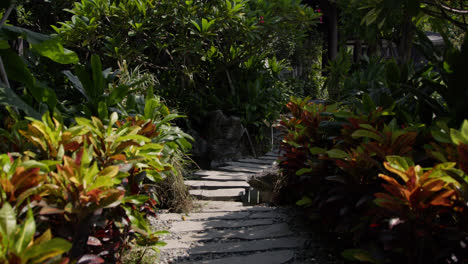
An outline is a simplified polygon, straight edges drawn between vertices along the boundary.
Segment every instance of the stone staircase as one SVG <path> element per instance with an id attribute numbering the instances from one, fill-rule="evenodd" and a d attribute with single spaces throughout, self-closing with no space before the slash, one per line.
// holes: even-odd
<path id="1" fill-rule="evenodd" d="M 194 173 L 194 179 L 185 181 L 186 185 L 191 189 L 190 194 L 202 200 L 231 201 L 237 201 L 246 200 L 250 190 L 247 180 L 254 175 L 261 172 L 266 169 L 273 167 L 279 155 L 279 152 L 270 152 L 256 159 L 241 159 L 237 161 L 227 162 L 225 166 L 220 167 L 215 170 L 209 170 L 199 171 Z"/>
<path id="2" fill-rule="evenodd" d="M 171 236 L 162 239 L 168 244 L 161 248 L 160 259 L 161 263 L 180 263 L 233 264 L 238 263 L 247 264 L 251 263 L 256 264 L 304 263 L 298 256 L 303 249 L 306 238 L 299 235 L 290 228 L 291 218 L 288 209 L 262 205 L 246 206 L 240 201 L 245 201 L 252 190 L 247 182 L 251 176 L 268 168 L 272 168 L 280 153 L 276 152 L 270 152 L 263 156 L 255 159 L 242 159 L 232 162 L 227 162 L 225 166 L 213 170 L 196 172 L 192 178 L 185 182 L 191 188 L 190 193 L 199 199 L 196 203 L 196 209 L 190 214 L 176 214 L 168 213 L 160 215 L 157 221 L 167 223 Z"/>

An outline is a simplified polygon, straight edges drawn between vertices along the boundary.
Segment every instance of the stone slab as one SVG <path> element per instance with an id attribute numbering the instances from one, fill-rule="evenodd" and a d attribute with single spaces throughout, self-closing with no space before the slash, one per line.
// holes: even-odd
<path id="1" fill-rule="evenodd" d="M 283 155 L 284 154 L 286 153 L 283 151 L 271 151 L 266 153 L 265 152 L 264 156 L 279 157 Z"/>
<path id="2" fill-rule="evenodd" d="M 247 172 L 234 172 L 215 170 L 201 170 L 196 172 L 195 171 L 194 175 L 199 176 L 250 176 L 255 173 Z"/>
<path id="3" fill-rule="evenodd" d="M 265 206 L 243 206 L 242 202 L 222 201 L 196 201 L 194 203 L 195 207 L 195 211 L 202 212 L 233 212 L 237 211 L 254 212 L 268 212 L 274 210 L 274 208 Z"/>
<path id="4" fill-rule="evenodd" d="M 236 166 L 223 166 L 216 169 L 223 170 L 238 172 L 245 172 L 256 173 L 261 172 L 264 170 L 260 168 L 251 168 Z"/>
<path id="5" fill-rule="evenodd" d="M 180 221 L 184 220 L 185 221 L 197 220 L 218 219 L 241 219 L 248 218 L 250 214 L 251 213 L 247 212 L 238 211 L 236 212 L 208 212 L 198 213 L 182 214 L 172 213 L 162 214 L 158 216 L 159 219 L 164 221 L 165 220 Z"/>
<path id="6" fill-rule="evenodd" d="M 253 175 L 252 173 L 251 175 L 247 176 L 202 176 L 201 178 L 202 180 L 211 181 L 243 181 L 245 182 L 249 180 Z"/>
<path id="7" fill-rule="evenodd" d="M 191 262 L 187 262 L 185 263 L 198 264 L 248 264 L 252 263 L 259 264 L 280 264 L 285 263 L 289 261 L 294 258 L 294 251 L 290 250 L 279 250 L 279 251 L 256 253 L 247 255 L 230 257 L 215 259 Z"/>
<path id="8" fill-rule="evenodd" d="M 159 214 L 158 217 L 159 220 L 168 221 L 166 220 L 175 221 L 182 221 L 205 220 L 211 219 L 224 220 L 229 220 L 240 219 L 238 220 L 247 219 L 263 219 L 267 218 L 282 219 L 286 219 L 287 215 L 283 213 L 277 212 L 272 209 L 269 211 L 261 211 L 249 210 L 248 206 L 246 211 L 237 211 L 205 212 L 200 212 L 185 214 L 173 213 L 169 213 Z"/>
<path id="9" fill-rule="evenodd" d="M 221 243 L 215 242 L 211 243 L 207 243 L 197 246 L 189 248 L 188 252 L 192 255 L 202 254 L 219 253 L 228 253 L 245 252 L 265 250 L 284 249 L 290 249 L 300 247 L 303 245 L 304 241 L 303 239 L 291 238 L 273 238 L 275 239 L 256 240 L 252 241 L 232 242 Z"/>
<path id="10" fill-rule="evenodd" d="M 185 185 L 192 187 L 203 187 L 230 188 L 247 188 L 251 186 L 246 182 L 240 181 L 211 181 L 191 180 L 186 180 L 188 181 L 184 181 Z"/>
<path id="11" fill-rule="evenodd" d="M 273 166 L 274 165 L 274 161 L 267 160 L 263 159 L 264 160 L 260 159 L 246 158 L 248 159 L 239 159 L 238 162 L 252 163 L 256 164 L 260 164 Z"/>
<path id="12" fill-rule="evenodd" d="M 258 159 L 272 161 L 272 162 L 278 160 L 278 157 L 266 156 L 260 156 L 262 157 L 258 157 Z"/>
<path id="13" fill-rule="evenodd" d="M 239 199 L 243 196 L 245 192 L 245 188 L 234 188 L 232 189 L 227 189 L 205 190 L 200 189 L 196 190 L 189 190 L 189 194 L 200 197 L 207 199 L 220 200 Z"/>
<path id="14" fill-rule="evenodd" d="M 238 162 L 232 161 L 234 162 L 227 162 L 225 163 L 231 166 L 238 166 L 244 168 L 244 167 L 247 168 L 264 169 L 271 167 L 273 167 L 269 165 L 259 164 L 258 164 L 242 162 Z"/>
<path id="15" fill-rule="evenodd" d="M 181 241 L 189 242 L 194 241 L 205 241 L 223 239 L 235 239 L 254 240 L 270 238 L 274 238 L 288 236 L 293 234 L 286 223 L 280 223 L 267 226 L 257 226 L 253 228 L 248 228 L 233 230 L 207 230 L 203 232 L 199 233 L 188 233 L 181 235 Z"/>
<path id="16" fill-rule="evenodd" d="M 274 220 L 272 219 L 256 219 L 252 220 L 218 220 L 196 221 L 181 221 L 173 222 L 171 228 L 168 230 L 171 232 L 178 232 L 199 231 L 208 230 L 216 228 L 236 228 L 254 226 L 269 225 L 273 224 Z"/>

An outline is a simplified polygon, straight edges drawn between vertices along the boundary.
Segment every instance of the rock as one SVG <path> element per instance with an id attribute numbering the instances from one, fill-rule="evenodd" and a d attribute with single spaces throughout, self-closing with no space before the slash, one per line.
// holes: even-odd
<path id="1" fill-rule="evenodd" d="M 221 110 L 217 110 L 209 113 L 207 118 L 208 120 L 207 125 L 204 130 L 204 133 L 210 145 L 208 158 L 213 161 L 227 160 L 236 158 L 240 158 L 240 144 L 241 138 L 244 132 L 244 127 L 242 126 L 240 118 L 236 117 L 231 117 L 225 116 Z"/>

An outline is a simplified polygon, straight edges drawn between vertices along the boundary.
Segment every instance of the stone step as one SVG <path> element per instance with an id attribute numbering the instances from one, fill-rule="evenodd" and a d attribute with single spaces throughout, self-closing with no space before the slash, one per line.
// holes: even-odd
<path id="1" fill-rule="evenodd" d="M 293 234 L 286 223 L 279 223 L 266 226 L 258 226 L 251 228 L 247 228 L 232 230 L 212 230 L 214 229 L 206 230 L 202 231 L 204 232 L 192 233 L 192 232 L 181 235 L 180 239 L 185 242 L 204 241 L 216 240 L 229 239 L 233 239 L 254 240 L 272 238 L 276 238 L 288 236 Z"/>
<path id="2" fill-rule="evenodd" d="M 210 181 L 241 181 L 246 182 L 251 178 L 253 174 L 248 175 L 250 176 L 203 176 L 202 175 L 201 180 Z"/>
<path id="3" fill-rule="evenodd" d="M 294 251 L 290 250 L 278 250 L 280 251 L 267 252 L 255 253 L 247 255 L 229 257 L 207 260 L 199 261 L 181 262 L 181 264 L 241 264 L 248 264 L 252 263 L 259 264 L 280 264 L 285 263 L 289 261 L 294 258 Z"/>
<path id="4" fill-rule="evenodd" d="M 240 200 L 243 195 L 245 194 L 246 190 L 245 188 L 234 188 L 230 189 L 226 189 L 206 190 L 189 190 L 189 193 L 194 196 L 201 197 L 202 199 L 219 200 Z"/>
<path id="5" fill-rule="evenodd" d="M 258 157 L 258 159 L 263 160 L 264 160 L 273 161 L 271 162 L 278 160 L 278 157 L 268 156 L 260 156 L 262 157 Z"/>
<path id="6" fill-rule="evenodd" d="M 212 181 L 192 180 L 187 180 L 183 182 L 186 183 L 184 184 L 194 189 L 201 188 L 210 189 L 217 188 L 215 189 L 228 188 L 247 188 L 251 186 L 246 182 L 244 181 Z"/>
<path id="7" fill-rule="evenodd" d="M 271 151 L 266 153 L 265 152 L 264 156 L 279 157 L 285 154 L 285 152 L 283 151 Z"/>
<path id="8" fill-rule="evenodd" d="M 234 177 L 236 176 L 241 177 L 250 176 L 254 174 L 255 173 L 249 172 L 235 172 L 231 171 L 213 170 L 201 170 L 196 172 L 195 171 L 194 175 L 199 176 L 230 176 Z"/>
<path id="9" fill-rule="evenodd" d="M 261 168 L 251 168 L 236 166 L 222 166 L 224 167 L 220 167 L 216 168 L 219 170 L 223 170 L 237 172 L 249 172 L 253 174 L 256 173 L 262 172 L 264 170 Z"/>
<path id="10" fill-rule="evenodd" d="M 257 164 L 261 164 L 273 166 L 274 165 L 274 161 L 258 159 L 248 158 L 244 159 L 239 159 L 238 162 L 252 163 Z"/>
<path id="11" fill-rule="evenodd" d="M 242 241 L 219 243 L 220 242 L 197 243 L 181 242 L 177 240 L 166 240 L 167 245 L 160 250 L 184 249 L 188 249 L 189 255 L 216 254 L 214 253 L 229 253 L 250 252 L 281 249 L 291 249 L 300 247 L 304 244 L 304 239 L 296 238 L 275 238 L 271 239 L 266 239 L 247 241 Z"/>
<path id="12" fill-rule="evenodd" d="M 283 213 L 277 211 L 279 210 L 271 209 L 268 211 L 260 211 L 260 212 L 252 210 L 228 212 L 203 212 L 186 214 L 170 213 L 163 214 L 159 215 L 158 219 L 165 221 L 183 221 L 206 220 L 210 219 L 221 220 L 233 220 L 240 219 L 238 220 L 246 219 L 263 219 L 267 218 L 282 219 L 286 219 L 287 216 Z"/>
<path id="13" fill-rule="evenodd" d="M 274 207 L 260 206 L 243 206 L 242 202 L 224 201 L 195 201 L 194 203 L 195 211 L 200 212 L 234 212 L 238 211 L 255 212 L 268 212 L 274 210 Z"/>
<path id="14" fill-rule="evenodd" d="M 215 228 L 236 228 L 254 226 L 270 225 L 274 223 L 274 219 L 253 219 L 249 220 L 219 220 L 197 221 L 181 221 L 173 222 L 172 227 L 168 230 L 171 232 L 183 232 L 202 231 Z"/>
<path id="15" fill-rule="evenodd" d="M 305 241 L 301 239 L 287 238 L 275 238 L 277 239 L 256 240 L 252 241 L 238 242 L 216 243 L 207 243 L 201 246 L 195 247 L 189 249 L 189 254 L 195 255 L 196 254 L 228 253 L 242 252 L 257 251 L 265 250 L 282 249 L 288 249 L 300 247 Z"/>
<path id="16" fill-rule="evenodd" d="M 265 169 L 273 166 L 268 165 L 260 164 L 258 164 L 242 162 L 236 162 L 232 161 L 234 162 L 226 162 L 226 164 L 232 166 L 236 166 L 244 168 L 264 169 Z"/>

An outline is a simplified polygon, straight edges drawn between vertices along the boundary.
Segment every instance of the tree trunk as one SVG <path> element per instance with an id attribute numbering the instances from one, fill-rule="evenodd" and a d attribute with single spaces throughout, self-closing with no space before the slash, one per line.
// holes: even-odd
<path id="1" fill-rule="evenodd" d="M 405 12 L 402 24 L 402 28 L 401 37 L 399 45 L 399 62 L 400 64 L 408 62 L 411 58 L 412 52 L 412 46 L 414 35 L 414 28 L 411 17 Z"/>

